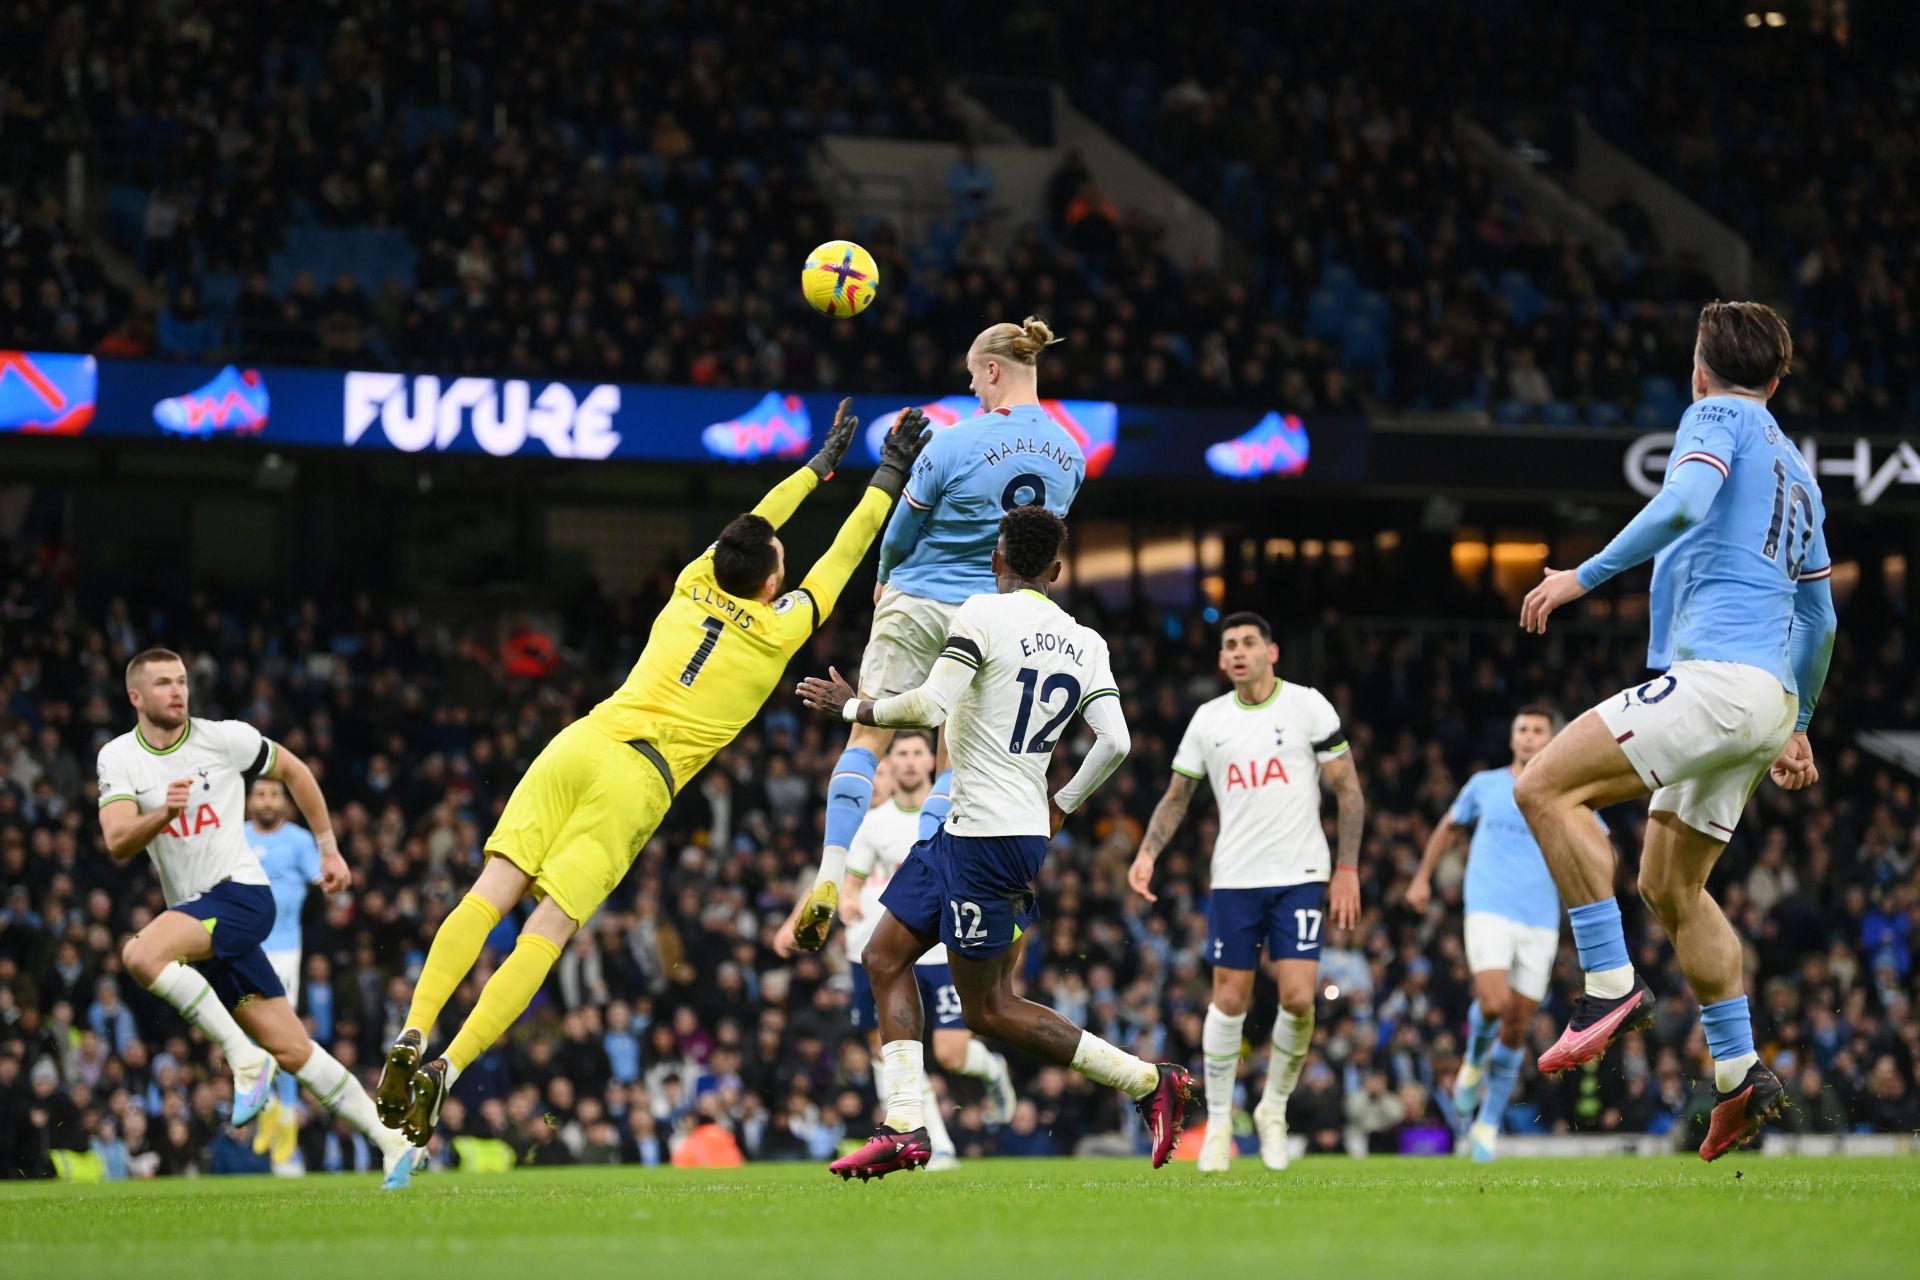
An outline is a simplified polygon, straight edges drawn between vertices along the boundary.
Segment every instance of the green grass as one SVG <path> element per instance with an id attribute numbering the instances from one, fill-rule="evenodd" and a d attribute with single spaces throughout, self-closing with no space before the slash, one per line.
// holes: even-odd
<path id="1" fill-rule="evenodd" d="M 1189 1162 L 1154 1173 L 1141 1160 L 973 1161 L 957 1173 L 897 1175 L 878 1183 L 844 1185 L 815 1166 L 761 1166 L 726 1172 L 616 1169 L 533 1171 L 506 1176 L 423 1175 L 406 1195 L 382 1195 L 371 1178 L 205 1179 L 101 1187 L 0 1183 L 0 1277 L 384 1280 L 447 1274 L 463 1280 L 575 1280 L 786 1275 L 805 1279 L 966 1276 L 981 1280 L 1153 1275 L 1176 1280 L 1375 1280 L 1388 1276 L 1642 1280 L 1646 1277 L 1807 1277 L 1818 1280 L 1920 1275 L 1920 1160 L 1743 1157 L 1705 1166 L 1692 1158 L 1508 1160 L 1488 1167 L 1447 1160 L 1311 1159 L 1275 1176 L 1244 1156 L 1227 1177 L 1202 1180 Z"/>

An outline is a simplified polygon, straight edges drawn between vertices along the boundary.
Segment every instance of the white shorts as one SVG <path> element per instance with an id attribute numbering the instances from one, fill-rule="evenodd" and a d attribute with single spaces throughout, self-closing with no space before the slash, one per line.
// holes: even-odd
<path id="1" fill-rule="evenodd" d="M 287 997 L 297 1011 L 299 1006 L 298 994 L 301 963 L 303 953 L 300 947 L 290 949 L 265 951 L 266 958 L 284 987 Z"/>
<path id="2" fill-rule="evenodd" d="M 1473 912 L 1465 916 L 1465 947 L 1470 972 L 1504 971 L 1513 991 L 1535 1001 L 1541 1000 L 1547 991 L 1558 949 L 1559 929 L 1525 924 L 1493 913 Z"/>
<path id="3" fill-rule="evenodd" d="M 1798 702 L 1771 673 L 1746 664 L 1697 660 L 1677 663 L 1666 673 L 1611 698 L 1595 708 L 1652 795 L 1649 811 L 1674 813 L 1685 825 L 1723 842 L 1730 838 L 1750 796 L 1793 734 Z"/>
<path id="4" fill-rule="evenodd" d="M 925 680 L 950 633 L 950 623 L 959 606 L 904 593 L 890 586 L 885 587 L 874 613 L 871 632 L 860 669 L 859 692 L 868 697 L 892 696 L 919 687 Z"/>

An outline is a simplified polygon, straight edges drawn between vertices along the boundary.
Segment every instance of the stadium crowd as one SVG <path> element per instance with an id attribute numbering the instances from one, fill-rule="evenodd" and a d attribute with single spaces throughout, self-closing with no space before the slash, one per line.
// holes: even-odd
<path id="1" fill-rule="evenodd" d="M 145 861 L 117 868 L 101 848 L 90 756 L 130 724 L 121 666 L 140 647 L 163 642 L 188 654 L 196 714 L 245 718 L 311 763 L 356 878 L 352 893 L 308 899 L 302 1014 L 340 1061 L 368 1073 L 399 1023 L 431 934 L 476 870 L 495 813 L 545 738 L 617 684 L 679 564 L 668 560 L 635 598 L 585 597 L 552 617 L 428 615 L 395 601 L 216 597 L 78 602 L 59 556 L 11 564 L 0 630 L 0 1176 L 45 1176 L 84 1151 L 111 1177 L 262 1169 L 242 1134 L 228 1132 L 229 1075 L 170 1010 L 122 973 L 118 943 L 164 905 Z M 771 945 L 797 877 L 817 856 L 825 778 L 842 740 L 782 690 L 743 736 L 687 787 L 621 887 L 571 945 L 526 1020 L 460 1078 L 436 1156 L 472 1166 L 820 1159 L 869 1122 L 876 1103 L 867 1048 L 847 1023 L 848 984 L 839 950 L 782 958 Z M 1448 1147 L 1449 1093 L 1471 990 L 1461 942 L 1460 860 L 1443 862 L 1430 910 L 1416 916 L 1402 898 L 1426 835 L 1472 769 L 1505 763 L 1507 723 L 1519 704 L 1543 697 L 1571 710 L 1640 677 L 1642 635 L 1592 615 L 1543 644 L 1470 622 L 1341 624 L 1394 566 L 1282 562 L 1239 603 L 1268 608 L 1282 628 L 1284 673 L 1325 689 L 1345 719 L 1369 800 L 1360 926 L 1328 935 L 1321 1018 L 1290 1121 L 1312 1150 L 1429 1151 Z M 1920 816 L 1911 779 L 1859 752 L 1852 731 L 1920 719 L 1920 675 L 1898 626 L 1882 626 L 1854 599 L 1815 732 L 1824 780 L 1797 796 L 1762 787 L 1712 886 L 1744 937 L 1761 1049 L 1794 1092 L 1784 1127 L 1830 1133 L 1920 1129 L 1920 1035 L 1911 944 L 1920 912 Z M 1023 975 L 1028 995 L 1149 1058 L 1197 1063 L 1209 978 L 1201 956 L 1212 809 L 1203 805 L 1162 859 L 1155 907 L 1128 892 L 1124 874 L 1191 708 L 1221 690 L 1205 616 L 1110 610 L 1078 597 L 1075 612 L 1110 639 L 1135 747 L 1126 765 L 1056 839 Z M 1631 805 L 1610 812 L 1635 962 L 1664 999 L 1658 1021 L 1594 1066 L 1548 1082 L 1528 1068 L 1508 1124 L 1522 1131 L 1668 1134 L 1685 1141 L 1712 1102 L 1696 1008 L 1662 938 L 1629 889 L 1642 815 Z M 1134 1110 L 1075 1074 L 1014 1061 L 1024 1101 L 1011 1125 L 989 1129 L 970 1080 L 943 1081 L 961 1155 L 1137 1150 Z M 854 662 L 868 627 L 855 590 L 795 663 L 795 674 Z M 309 1116 L 300 1147 L 309 1171 L 378 1167 L 354 1134 Z M 1548 1044 L 1580 978 L 1566 935 L 1553 988 L 1529 1039 Z M 1259 1087 L 1273 992 L 1256 997 L 1246 1089 Z M 491 966 L 484 959 L 445 1019 L 462 1017 Z M 511 949 L 511 918 L 491 942 L 494 961 Z"/>
<path id="2" fill-rule="evenodd" d="M 590 39 L 576 11 L 521 3 L 245 7 L 81 6 L 22 0 L 12 8 L 50 36 L 0 51 L 13 196 L 0 195 L 0 331 L 9 341 L 168 357 L 858 390 L 945 386 L 982 315 L 1044 313 L 1066 340 L 1050 388 L 1099 398 L 1280 403 L 1299 412 L 1481 408 L 1506 421 L 1669 424 L 1679 407 L 1696 308 L 1719 291 L 1696 264 L 1662 255 L 1630 200 L 1607 210 L 1633 247 L 1603 255 L 1546 227 L 1449 140 L 1454 108 L 1493 97 L 1538 98 L 1550 66 L 1589 68 L 1572 91 L 1632 137 L 1678 140 L 1651 162 L 1687 171 L 1716 209 L 1755 194 L 1686 162 L 1731 147 L 1808 176 L 1790 208 L 1745 231 L 1793 284 L 1801 369 L 1782 402 L 1792 416 L 1884 421 L 1915 407 L 1911 237 L 1900 238 L 1907 160 L 1858 176 L 1779 148 L 1826 98 L 1755 93 L 1717 113 L 1697 92 L 1739 93 L 1698 63 L 1656 59 L 1659 93 L 1625 106 L 1603 92 L 1594 50 L 1659 44 L 1635 27 L 1549 22 L 1525 34 L 1567 58 L 1508 59 L 1477 18 L 1411 3 L 1380 24 L 1337 5 L 1290 6 L 1253 24 L 1238 4 L 1167 20 L 1164 0 L 1010 15 L 1006 30 L 939 4 L 946 33 L 926 62 L 950 76 L 968 63 L 1056 75 L 1142 154 L 1208 201 L 1249 248 L 1257 269 L 1216 272 L 1171 259 L 1158 229 L 1102 192 L 1078 156 L 1066 156 L 1049 187 L 1045 218 L 988 236 L 992 174 L 967 161 L 950 210 L 913 243 L 887 223 L 841 224 L 809 175 L 812 144 L 827 132 L 959 142 L 965 132 L 940 79 L 880 70 L 906 64 L 859 17 L 805 1 L 594 4 Z M 888 288 L 862 325 L 820 325 L 801 309 L 791 278 L 808 247 L 850 233 L 874 251 Z M 108 234 L 151 284 L 128 292 L 107 282 L 84 251 L 34 252 L 61 219 L 62 159 L 74 146 L 98 161 Z M 1845 94 L 1847 137 L 1909 138 L 1896 94 Z M 1162 31 L 1152 64 L 1127 55 L 1131 32 Z M 1709 142 L 1680 113 L 1711 118 Z"/>

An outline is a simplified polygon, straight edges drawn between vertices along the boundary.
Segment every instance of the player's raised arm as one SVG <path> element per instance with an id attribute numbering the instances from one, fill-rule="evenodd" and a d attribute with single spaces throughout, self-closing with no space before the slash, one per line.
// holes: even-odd
<path id="1" fill-rule="evenodd" d="M 934 505 L 938 500 L 943 477 L 942 451 L 929 448 L 914 467 L 882 536 L 876 580 L 883 587 L 890 579 L 893 569 L 909 555 L 917 544 Z"/>
<path id="2" fill-rule="evenodd" d="M 859 425 L 859 419 L 851 413 L 851 398 L 844 398 L 839 405 L 822 447 L 803 466 L 770 490 L 752 510 L 752 514 L 762 517 L 778 529 L 792 516 L 804 499 L 836 472 Z"/>
<path id="3" fill-rule="evenodd" d="M 860 503 L 846 521 L 826 553 L 810 569 L 799 587 L 814 604 L 814 626 L 830 613 L 850 577 L 868 549 L 894 501 L 899 496 L 927 440 L 927 419 L 918 409 L 905 410 L 881 445 L 881 460 Z"/>
<path id="4" fill-rule="evenodd" d="M 282 781 L 306 820 L 320 855 L 319 883 L 326 892 L 338 892 L 351 886 L 351 872 L 339 851 L 336 837 L 332 829 L 330 813 L 323 793 L 309 766 L 295 754 L 268 740 L 263 740 L 262 749 L 269 757 L 260 775 Z"/>
<path id="5" fill-rule="evenodd" d="M 1734 438 L 1727 423 L 1701 415 L 1701 406 L 1695 404 L 1683 418 L 1674 448 L 1675 457 L 1661 491 L 1598 553 L 1574 570 L 1545 570 L 1545 579 L 1529 593 L 1522 605 L 1521 626 L 1532 633 L 1543 634 L 1552 610 L 1579 598 L 1621 572 L 1647 561 L 1705 518 L 1729 473 L 1729 463 L 1734 455 Z"/>

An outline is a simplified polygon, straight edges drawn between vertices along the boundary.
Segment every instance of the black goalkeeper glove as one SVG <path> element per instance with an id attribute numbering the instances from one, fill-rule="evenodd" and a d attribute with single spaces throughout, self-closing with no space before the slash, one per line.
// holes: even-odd
<path id="1" fill-rule="evenodd" d="M 926 415 L 919 408 L 909 408 L 901 413 L 894 426 L 884 439 L 880 450 L 881 462 L 870 482 L 871 487 L 880 489 L 895 499 L 899 497 L 918 457 L 931 436 Z"/>
<path id="2" fill-rule="evenodd" d="M 805 464 L 824 482 L 830 479 L 839 466 L 859 425 L 859 419 L 850 413 L 851 397 L 841 400 L 822 448 Z"/>

